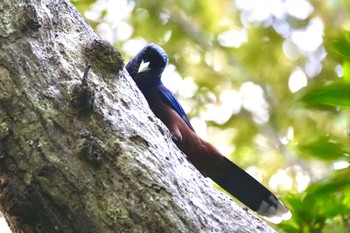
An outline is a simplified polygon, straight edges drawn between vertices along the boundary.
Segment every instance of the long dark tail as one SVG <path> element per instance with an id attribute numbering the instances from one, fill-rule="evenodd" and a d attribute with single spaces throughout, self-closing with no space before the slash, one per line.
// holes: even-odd
<path id="1" fill-rule="evenodd" d="M 291 213 L 282 203 L 277 197 L 261 184 L 246 172 L 235 164 L 226 158 L 225 157 L 226 163 L 229 168 L 225 174 L 221 176 L 217 177 L 210 177 L 212 180 L 228 192 L 245 205 L 260 215 L 264 217 L 271 222 L 278 223 L 291 217 Z"/>

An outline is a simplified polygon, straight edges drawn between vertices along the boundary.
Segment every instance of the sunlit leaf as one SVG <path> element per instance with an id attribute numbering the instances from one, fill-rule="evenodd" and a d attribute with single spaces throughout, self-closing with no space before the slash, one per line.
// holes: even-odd
<path id="1" fill-rule="evenodd" d="M 343 79 L 346 84 L 350 84 L 350 63 L 349 61 L 345 61 L 343 64 L 342 69 L 343 67 Z"/>
<path id="2" fill-rule="evenodd" d="M 314 157 L 320 159 L 328 161 L 336 160 L 337 159 L 348 156 L 350 154 L 350 150 L 349 146 L 327 136 L 320 136 L 322 137 L 310 138 L 300 142 L 297 146 L 297 147 L 301 154 L 302 154 Z"/>
<path id="3" fill-rule="evenodd" d="M 334 172 L 332 176 L 324 179 L 320 181 L 309 187 L 307 191 L 309 195 L 315 195 L 324 196 L 326 197 L 333 194 L 336 194 L 336 192 L 341 192 L 346 191 L 345 193 L 349 198 L 350 196 L 350 168 L 347 168 Z"/>
<path id="4" fill-rule="evenodd" d="M 343 169 L 343 170 L 336 172 L 329 178 L 320 181 L 315 184 L 310 186 L 307 190 L 307 194 L 303 200 L 303 202 L 314 206 L 314 208 L 317 207 L 317 212 L 325 218 L 332 218 L 340 214 L 347 215 L 349 218 L 350 210 L 350 206 L 348 202 L 343 200 L 349 198 L 350 194 L 350 169 Z"/>
<path id="5" fill-rule="evenodd" d="M 333 107 L 350 108 L 350 85 L 344 84 L 340 84 L 336 83 L 336 84 L 325 85 L 321 87 L 307 89 L 299 100 L 300 101 L 310 107 L 322 108 L 323 107 Z"/>
<path id="6" fill-rule="evenodd" d="M 322 230 L 328 225 L 335 225 L 339 227 L 340 232 L 345 232 L 346 227 L 349 222 L 350 204 L 346 201 L 350 195 L 350 169 L 344 169 L 334 173 L 333 175 L 309 186 L 307 190 L 300 194 L 289 195 L 286 201 L 289 203 L 293 217 L 290 221 L 285 222 L 280 225 L 281 228 L 288 232 L 330 232 Z"/>
<path id="7" fill-rule="evenodd" d="M 348 39 L 344 38 L 337 38 L 339 39 L 334 39 L 332 45 L 331 43 L 332 49 L 333 49 L 335 53 L 348 60 L 350 60 L 350 43 Z"/>

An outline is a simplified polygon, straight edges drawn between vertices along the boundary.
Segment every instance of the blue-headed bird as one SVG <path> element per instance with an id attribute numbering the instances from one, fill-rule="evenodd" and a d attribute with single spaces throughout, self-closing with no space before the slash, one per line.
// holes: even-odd
<path id="1" fill-rule="evenodd" d="M 149 44 L 140 51 L 125 67 L 143 94 L 153 112 L 168 128 L 177 147 L 186 155 L 188 159 L 203 175 L 208 177 L 245 205 L 262 216 L 273 222 L 277 223 L 283 220 L 289 219 L 292 215 L 289 211 L 276 196 L 246 172 L 224 156 L 212 145 L 199 137 L 195 132 L 190 122 L 183 109 L 171 91 L 164 86 L 161 80 L 162 74 L 168 62 L 168 57 L 165 51 L 157 45 L 153 44 Z"/>

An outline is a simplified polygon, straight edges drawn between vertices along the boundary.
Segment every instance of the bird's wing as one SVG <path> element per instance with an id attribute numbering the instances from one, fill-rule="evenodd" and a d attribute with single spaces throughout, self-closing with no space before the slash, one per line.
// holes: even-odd
<path id="1" fill-rule="evenodd" d="M 160 84 L 159 86 L 158 84 L 158 89 L 159 89 L 162 96 L 168 105 L 175 110 L 189 127 L 194 131 L 194 130 L 187 116 L 182 107 L 173 94 L 173 93 L 162 84 Z"/>

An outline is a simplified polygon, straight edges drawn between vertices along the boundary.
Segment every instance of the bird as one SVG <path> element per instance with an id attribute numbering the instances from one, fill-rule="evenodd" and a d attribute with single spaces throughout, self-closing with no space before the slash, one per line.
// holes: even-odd
<path id="1" fill-rule="evenodd" d="M 186 114 L 182 107 L 174 95 L 169 89 L 165 87 L 161 80 L 162 74 L 168 63 L 168 57 L 166 52 L 158 45 L 151 43 L 146 46 L 133 58 L 128 63 L 125 68 L 143 94 L 155 116 L 161 120 L 169 130 L 172 136 L 172 140 L 181 151 L 186 155 L 188 160 L 205 176 L 210 178 L 217 184 L 242 203 L 270 222 L 277 223 L 291 218 L 291 213 L 276 196 L 244 170 L 223 155 L 212 145 L 197 135 Z"/>

